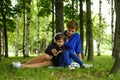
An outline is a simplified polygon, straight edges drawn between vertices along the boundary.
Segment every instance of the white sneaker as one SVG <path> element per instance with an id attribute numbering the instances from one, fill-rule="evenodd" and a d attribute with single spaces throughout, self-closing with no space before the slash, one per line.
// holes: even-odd
<path id="1" fill-rule="evenodd" d="M 90 68 L 94 66 L 91 64 L 84 64 L 85 68 Z"/>
<path id="2" fill-rule="evenodd" d="M 72 64 L 70 65 L 72 65 L 76 68 L 80 68 L 80 65 L 78 63 L 74 62 L 72 62 Z"/>
<path id="3" fill-rule="evenodd" d="M 72 65 L 68 65 L 68 67 L 70 70 L 74 70 L 76 68 Z"/>
<path id="4" fill-rule="evenodd" d="M 19 68 L 21 67 L 21 62 L 12 62 L 12 67 Z"/>

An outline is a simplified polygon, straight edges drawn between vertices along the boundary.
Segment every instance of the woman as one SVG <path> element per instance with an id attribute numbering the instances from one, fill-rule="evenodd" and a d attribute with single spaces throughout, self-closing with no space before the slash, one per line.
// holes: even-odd
<path id="1" fill-rule="evenodd" d="M 85 66 L 82 61 L 81 52 L 82 54 L 81 42 L 80 35 L 76 32 L 78 28 L 78 23 L 74 21 L 71 21 L 67 23 L 67 29 L 68 30 L 64 31 L 65 38 L 64 42 L 65 40 L 64 45 L 66 49 L 66 54 L 62 54 L 59 58 L 59 66 L 69 66 L 67 64 L 70 64 L 72 63 L 72 59 L 76 62 L 83 68 L 85 68 Z M 66 58 L 70 60 L 66 62 L 69 62 L 68 63 L 66 64 L 66 63 L 65 64 L 63 60 Z M 75 52 L 76 54 L 74 54 Z M 77 54 L 77 56 L 75 55 Z M 69 55 L 66 55 L 67 54 Z"/>

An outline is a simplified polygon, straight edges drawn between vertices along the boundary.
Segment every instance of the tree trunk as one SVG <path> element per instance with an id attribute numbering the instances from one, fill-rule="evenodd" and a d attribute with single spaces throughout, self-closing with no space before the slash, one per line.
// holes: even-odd
<path id="1" fill-rule="evenodd" d="M 37 46 L 38 54 L 40 54 L 40 16 L 36 16 L 38 17 L 38 19 L 37 32 L 37 40 L 38 40 L 37 44 L 38 48 Z M 40 0 L 37 0 L 37 3 L 38 15 L 40 11 Z"/>
<path id="2" fill-rule="evenodd" d="M 94 60 L 93 59 L 93 37 L 92 30 L 92 26 L 91 13 L 91 0 L 86 0 L 86 4 L 87 14 L 87 25 L 86 29 L 87 27 L 86 33 L 87 31 L 86 36 L 87 34 L 87 40 L 88 52 L 88 56 L 87 60 L 90 61 Z"/>
<path id="3" fill-rule="evenodd" d="M 2 7 L 1 12 L 3 24 L 4 31 L 4 35 L 5 41 L 4 39 L 5 43 L 5 58 L 9 57 L 8 56 L 8 38 L 7 34 L 6 21 L 6 13 L 3 7 L 3 4 L 1 4 Z"/>
<path id="4" fill-rule="evenodd" d="M 52 0 L 52 40 L 54 37 L 54 33 L 55 35 L 54 29 L 55 25 L 54 24 L 54 11 L 55 9 L 54 8 L 55 4 L 54 6 L 55 2 L 56 1 Z"/>
<path id="5" fill-rule="evenodd" d="M 111 0 L 111 30 L 112 42 L 112 49 L 114 46 L 114 6 L 113 2 L 114 4 L 113 0 Z M 112 55 L 113 59 L 115 56 L 115 54 L 113 52 Z"/>
<path id="6" fill-rule="evenodd" d="M 103 1 L 99 0 L 99 22 L 98 35 L 98 40 L 97 47 L 98 53 L 97 51 L 97 56 L 100 56 L 101 54 L 100 46 L 101 40 L 101 35 L 100 32 L 101 34 L 101 29 L 102 25 L 101 27 L 102 22 L 101 18 L 102 20 L 101 11 L 101 6 L 102 2 Z"/>
<path id="7" fill-rule="evenodd" d="M 19 29 L 19 16 L 17 16 L 16 19 L 16 35 L 15 48 L 15 55 L 18 56 L 18 41 Z"/>
<path id="8" fill-rule="evenodd" d="M 0 31 L 0 63 L 1 61 L 1 29 Z"/>
<path id="9" fill-rule="evenodd" d="M 4 56 L 5 50 L 5 39 L 3 33 L 4 35 L 4 31 L 2 29 L 1 32 L 1 55 Z"/>
<path id="10" fill-rule="evenodd" d="M 40 54 L 40 17 L 38 15 L 38 21 L 37 34 L 37 39 L 38 39 L 37 44 L 38 48 L 37 46 L 38 54 Z"/>
<path id="11" fill-rule="evenodd" d="M 5 58 L 9 57 L 8 56 L 8 38 L 7 33 L 6 22 L 6 18 L 4 14 L 3 19 L 4 30 L 5 42 Z"/>
<path id="12" fill-rule="evenodd" d="M 56 12 L 56 33 L 59 32 L 63 32 L 64 30 L 64 24 L 63 11 L 63 0 L 56 0 L 55 5 L 56 10 L 55 8 Z"/>
<path id="13" fill-rule="evenodd" d="M 23 56 L 25 59 L 25 22 L 26 24 L 25 19 L 25 0 L 23 0 L 23 8 L 24 6 L 23 15 L 24 22 L 23 33 Z"/>
<path id="14" fill-rule="evenodd" d="M 82 0 L 79 0 L 80 4 L 79 3 L 80 11 L 79 13 L 81 14 L 79 14 L 80 18 L 80 23 L 79 21 L 80 25 L 80 33 L 81 37 L 82 49 L 82 58 L 84 58 L 84 50 L 83 46 L 84 42 L 84 34 L 83 21 L 83 4 Z"/>
<path id="15" fill-rule="evenodd" d="M 74 20 L 74 0 L 72 0 L 72 20 Z"/>
<path id="16" fill-rule="evenodd" d="M 46 43 L 45 45 L 46 49 L 49 43 L 49 28 L 48 30 L 49 24 L 49 17 L 47 15 L 46 20 Z"/>
<path id="17" fill-rule="evenodd" d="M 29 39 L 30 29 L 29 31 L 30 27 L 30 22 L 31 14 L 30 16 L 31 10 L 30 8 L 31 4 L 31 0 L 28 0 L 27 3 L 26 8 L 27 6 L 27 21 L 25 31 L 26 35 L 25 33 L 25 57 L 28 57 L 29 55 Z"/>
<path id="18" fill-rule="evenodd" d="M 120 72 L 120 41 L 119 43 L 120 39 L 120 17 L 119 19 L 120 15 L 119 12 L 120 14 L 120 0 L 115 0 L 115 4 L 116 18 L 116 24 L 115 28 L 116 26 L 115 30 L 116 28 L 115 32 L 116 30 L 115 34 L 114 41 L 115 46 L 113 47 L 116 49 L 112 50 L 115 52 L 113 52 L 115 55 L 115 61 L 113 66 L 111 70 L 112 73 Z"/>

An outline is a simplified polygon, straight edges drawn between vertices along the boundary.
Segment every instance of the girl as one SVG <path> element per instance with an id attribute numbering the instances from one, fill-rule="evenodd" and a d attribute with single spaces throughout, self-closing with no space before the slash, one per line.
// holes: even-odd
<path id="1" fill-rule="evenodd" d="M 54 37 L 54 38 L 53 42 L 49 45 L 45 51 L 46 54 L 40 55 L 39 56 L 32 59 L 23 64 L 22 64 L 19 62 L 12 62 L 12 66 L 15 67 L 20 68 L 18 67 L 27 68 L 35 68 L 40 67 L 53 65 L 56 66 L 60 65 L 58 63 L 58 58 L 56 57 L 58 57 L 62 54 L 65 49 L 64 48 L 64 44 L 63 46 L 64 42 L 64 34 L 62 33 L 57 33 Z"/>

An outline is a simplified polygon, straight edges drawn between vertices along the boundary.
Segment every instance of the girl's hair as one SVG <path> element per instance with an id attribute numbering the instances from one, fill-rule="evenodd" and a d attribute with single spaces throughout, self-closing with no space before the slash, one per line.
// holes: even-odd
<path id="1" fill-rule="evenodd" d="M 77 32 L 78 27 L 78 23 L 75 21 L 69 21 L 67 24 L 67 28 L 74 29 L 76 29 Z"/>
<path id="2" fill-rule="evenodd" d="M 55 34 L 54 38 L 54 42 L 58 41 L 56 40 L 64 39 L 64 34 L 61 32 L 59 32 Z"/>

